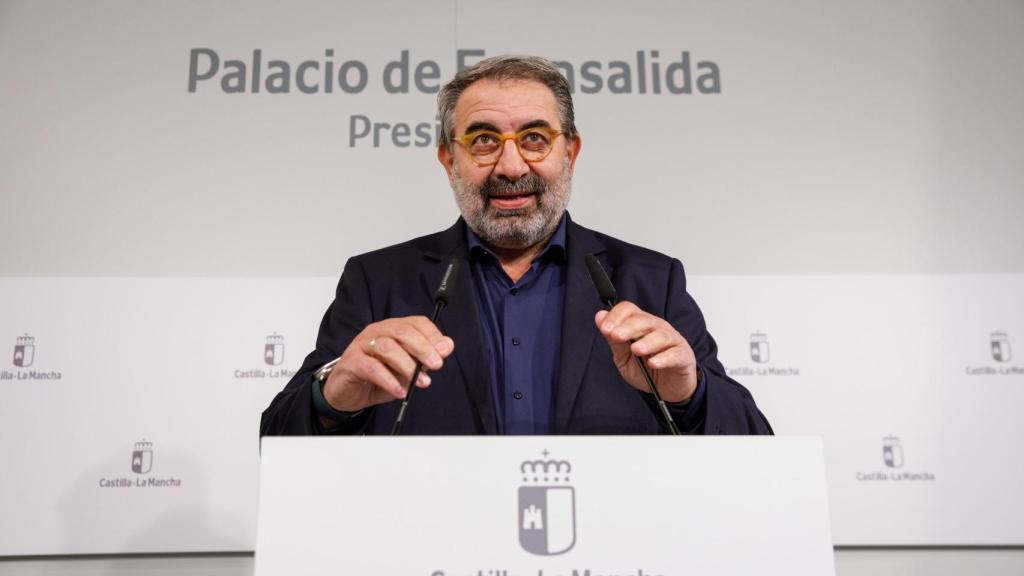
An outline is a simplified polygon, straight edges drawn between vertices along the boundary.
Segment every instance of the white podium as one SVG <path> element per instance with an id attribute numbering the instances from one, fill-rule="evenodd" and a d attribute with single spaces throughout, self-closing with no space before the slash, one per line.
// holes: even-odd
<path id="1" fill-rule="evenodd" d="M 255 575 L 551 576 L 816 575 L 835 574 L 821 442 L 815 438 L 745 437 L 381 437 L 327 438 L 263 438 Z"/>

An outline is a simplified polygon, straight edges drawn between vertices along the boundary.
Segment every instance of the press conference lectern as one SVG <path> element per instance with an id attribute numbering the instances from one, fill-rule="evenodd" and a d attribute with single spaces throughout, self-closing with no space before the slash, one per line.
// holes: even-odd
<path id="1" fill-rule="evenodd" d="M 260 493 L 255 575 L 549 576 L 832 575 L 834 567 L 822 448 L 818 438 L 776 437 L 269 437 L 262 440 Z"/>

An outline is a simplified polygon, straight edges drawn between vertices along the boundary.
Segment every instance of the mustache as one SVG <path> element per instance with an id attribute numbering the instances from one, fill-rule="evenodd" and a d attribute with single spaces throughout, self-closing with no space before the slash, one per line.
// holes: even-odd
<path id="1" fill-rule="evenodd" d="M 531 193 L 536 193 L 539 197 L 547 192 L 547 183 L 537 174 L 532 172 L 514 181 L 502 178 L 494 179 L 489 179 L 483 183 L 480 189 L 480 194 L 486 198 L 492 197 L 515 196 Z"/>

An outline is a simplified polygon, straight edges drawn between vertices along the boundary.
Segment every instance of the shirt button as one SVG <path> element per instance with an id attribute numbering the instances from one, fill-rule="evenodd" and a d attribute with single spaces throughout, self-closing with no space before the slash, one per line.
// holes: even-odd
<path id="1" fill-rule="evenodd" d="M 515 391 L 513 395 L 513 396 L 516 400 L 520 400 L 524 397 L 523 393 L 519 391 Z"/>
<path id="2" fill-rule="evenodd" d="M 512 342 L 513 346 L 519 346 L 520 344 L 520 340 L 517 338 L 512 338 Z"/>
<path id="3" fill-rule="evenodd" d="M 518 288 L 511 288 L 510 291 L 511 295 L 513 295 L 513 296 L 518 294 L 519 290 Z"/>

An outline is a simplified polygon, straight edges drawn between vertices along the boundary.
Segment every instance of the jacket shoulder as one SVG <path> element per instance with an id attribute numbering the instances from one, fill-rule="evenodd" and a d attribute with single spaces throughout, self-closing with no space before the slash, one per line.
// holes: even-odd
<path id="1" fill-rule="evenodd" d="M 608 261 L 614 266 L 627 265 L 641 269 L 660 270 L 665 270 L 671 267 L 678 259 L 652 249 L 633 244 L 607 234 L 589 229 L 574 223 L 574 226 L 578 228 L 578 234 L 591 235 L 597 243 L 603 246 Z"/>
<path id="2" fill-rule="evenodd" d="M 381 266 L 392 268 L 396 265 L 420 260 L 425 257 L 440 260 L 451 254 L 454 249 L 464 242 L 465 234 L 461 219 L 451 227 L 445 230 L 429 234 L 353 256 L 350 260 L 364 268 L 377 268 Z"/>

